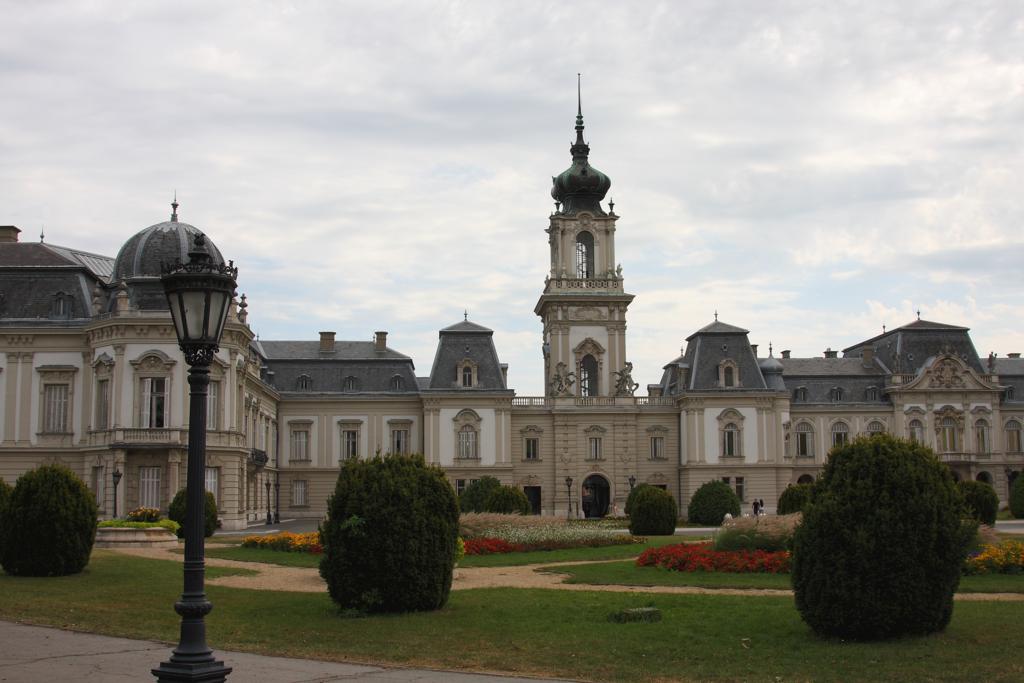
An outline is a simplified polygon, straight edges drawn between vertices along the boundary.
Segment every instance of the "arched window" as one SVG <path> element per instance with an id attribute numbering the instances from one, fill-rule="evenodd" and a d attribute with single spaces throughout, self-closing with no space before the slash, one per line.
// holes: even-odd
<path id="1" fill-rule="evenodd" d="M 992 485 L 992 478 L 991 474 L 986 471 L 982 471 L 977 474 L 976 479 L 977 481 Z"/>
<path id="2" fill-rule="evenodd" d="M 467 365 L 462 367 L 462 387 L 473 387 L 473 372 L 472 367 Z"/>
<path id="3" fill-rule="evenodd" d="M 312 391 L 312 380 L 310 376 L 303 374 L 298 377 L 296 383 L 296 389 L 299 391 Z"/>
<path id="4" fill-rule="evenodd" d="M 343 391 L 347 392 L 351 392 L 358 391 L 359 384 L 357 378 L 353 376 L 347 376 L 343 382 Z"/>
<path id="5" fill-rule="evenodd" d="M 849 426 L 844 422 L 837 422 L 831 427 L 832 447 L 843 446 L 848 442 L 849 432 Z"/>
<path id="6" fill-rule="evenodd" d="M 730 422 L 723 427 L 722 436 L 722 453 L 723 457 L 735 457 L 740 456 L 740 431 L 736 424 Z"/>
<path id="7" fill-rule="evenodd" d="M 908 434 L 911 441 L 915 443 L 924 444 L 924 428 L 923 423 L 919 420 L 915 419 L 908 422 Z"/>
<path id="8" fill-rule="evenodd" d="M 808 474 L 804 474 L 799 477 L 796 484 L 814 484 L 814 477 Z"/>
<path id="9" fill-rule="evenodd" d="M 577 235 L 576 244 L 576 277 L 583 279 L 594 278 L 594 239 L 591 233 L 586 231 L 582 231 Z"/>
<path id="10" fill-rule="evenodd" d="M 466 424 L 458 431 L 458 458 L 463 459 L 474 459 L 478 458 L 477 440 L 477 431 L 472 425 Z"/>
<path id="11" fill-rule="evenodd" d="M 876 420 L 872 420 L 867 426 L 866 430 L 869 435 L 875 435 L 883 433 L 886 431 L 883 423 Z"/>
<path id="12" fill-rule="evenodd" d="M 974 431 L 976 452 L 980 454 L 986 454 L 991 452 L 991 448 L 990 427 L 988 421 L 984 419 L 979 419 L 975 422 Z"/>
<path id="13" fill-rule="evenodd" d="M 593 355 L 587 354 L 580 360 L 580 373 L 579 377 L 580 391 L 580 395 L 586 397 L 599 395 L 598 365 L 596 360 Z"/>
<path id="14" fill-rule="evenodd" d="M 1005 428 L 1006 436 L 1007 452 L 1016 453 L 1022 452 L 1021 423 L 1014 418 L 1006 422 Z"/>
<path id="15" fill-rule="evenodd" d="M 1004 400 L 1014 400 L 1014 386 L 1007 386 L 1004 393 Z"/>
<path id="16" fill-rule="evenodd" d="M 795 427 L 796 441 L 796 455 L 800 457 L 813 457 L 814 453 L 814 433 L 813 428 L 810 423 L 802 422 Z"/>
<path id="17" fill-rule="evenodd" d="M 938 433 L 938 445 L 940 452 L 956 452 L 958 449 L 958 442 L 957 425 L 956 420 L 952 417 L 946 416 L 940 422 Z"/>
<path id="18" fill-rule="evenodd" d="M 727 366 L 723 369 L 724 385 L 726 387 L 732 387 L 735 385 L 734 374 L 734 370 L 732 366 Z"/>
<path id="19" fill-rule="evenodd" d="M 391 378 L 390 383 L 390 391 L 402 391 L 404 387 L 404 380 L 400 375 L 396 375 Z"/>

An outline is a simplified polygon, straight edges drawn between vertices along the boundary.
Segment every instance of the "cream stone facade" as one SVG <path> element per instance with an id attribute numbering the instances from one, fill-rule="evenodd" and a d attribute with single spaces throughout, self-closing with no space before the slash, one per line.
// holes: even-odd
<path id="1" fill-rule="evenodd" d="M 442 329 L 429 375 L 417 376 L 412 359 L 392 349 L 383 330 L 367 341 L 337 341 L 332 331 L 310 341 L 257 340 L 249 327 L 245 297 L 233 304 L 223 342 L 212 367 L 206 485 L 217 497 L 222 525 L 233 529 L 270 518 L 323 517 L 342 462 L 386 452 L 418 452 L 443 469 L 457 490 L 486 475 L 523 489 L 537 514 L 581 516 L 620 515 L 630 488 L 642 482 L 666 488 L 684 511 L 695 489 L 709 480 L 726 480 L 747 504 L 762 498 L 770 511 L 787 485 L 817 477 L 833 445 L 858 435 L 883 431 L 931 445 L 958 477 L 988 481 L 1005 502 L 1010 482 L 1024 466 L 1024 362 L 1018 354 L 980 359 L 965 327 L 920 320 L 818 358 L 791 358 L 789 352 L 761 354 L 744 329 L 715 320 L 690 335 L 677 358 L 664 365 L 662 378 L 639 397 L 627 350 L 627 313 L 632 300 L 614 251 L 619 215 L 602 204 L 611 182 L 591 166 L 580 112 L 570 168 L 552 180 L 555 205 L 547 230 L 551 264 L 534 311 L 540 320 L 545 396 L 518 396 L 507 385 L 507 367 L 500 361 L 491 330 L 466 319 Z M 0 476 L 9 481 L 42 462 L 60 462 L 76 470 L 94 492 L 104 517 L 146 504 L 164 509 L 185 480 L 187 429 L 186 371 L 159 283 L 159 263 L 185 257 L 183 246 L 198 229 L 178 221 L 176 203 L 171 219 L 131 236 L 115 259 L 59 246 L 20 242 L 14 226 L 0 227 Z M 114 493 L 113 472 L 123 475 Z"/>

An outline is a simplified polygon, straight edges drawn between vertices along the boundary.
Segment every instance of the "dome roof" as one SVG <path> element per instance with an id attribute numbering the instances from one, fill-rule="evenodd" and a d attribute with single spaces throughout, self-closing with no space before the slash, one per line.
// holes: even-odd
<path id="1" fill-rule="evenodd" d="M 576 119 L 575 129 L 577 133 L 576 141 L 571 147 L 572 165 L 560 174 L 552 178 L 553 184 L 551 194 L 555 200 L 562 203 L 561 213 L 573 215 L 582 211 L 587 211 L 596 215 L 606 215 L 599 204 L 610 188 L 611 182 L 608 176 L 590 165 L 588 160 L 589 148 L 583 139 L 584 123 L 580 105 Z"/>
<path id="2" fill-rule="evenodd" d="M 782 373 L 784 369 L 780 361 L 770 355 L 768 358 L 760 359 L 759 364 L 761 371 L 767 373 Z"/>

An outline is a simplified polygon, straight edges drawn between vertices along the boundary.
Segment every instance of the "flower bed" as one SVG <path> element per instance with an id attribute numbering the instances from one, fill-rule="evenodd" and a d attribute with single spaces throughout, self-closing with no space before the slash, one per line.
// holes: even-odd
<path id="1" fill-rule="evenodd" d="M 467 555 L 474 555 L 545 550 L 556 550 L 585 547 L 600 547 L 641 543 L 645 540 L 625 534 L 611 534 L 604 531 L 564 525 L 526 527 L 502 526 L 485 530 L 476 537 L 465 540 Z"/>
<path id="2" fill-rule="evenodd" d="M 98 528 L 122 528 L 139 529 L 162 528 L 176 534 L 180 526 L 177 522 L 167 519 L 163 519 L 155 522 L 150 522 L 123 520 L 109 520 L 98 522 Z"/>
<path id="3" fill-rule="evenodd" d="M 688 572 L 701 571 L 735 573 L 789 573 L 791 564 L 791 557 L 788 551 L 767 552 L 758 550 L 715 551 L 711 543 L 700 544 L 680 544 L 647 549 L 637 558 L 637 566 L 654 566 L 675 571 Z"/>
<path id="4" fill-rule="evenodd" d="M 257 548 L 288 552 L 303 552 L 315 554 L 321 554 L 323 550 L 319 532 L 314 532 L 298 534 L 290 532 L 280 532 L 276 534 L 264 535 L 251 535 L 244 538 L 241 545 L 244 547 Z"/>
<path id="5" fill-rule="evenodd" d="M 982 551 L 966 559 L 964 567 L 964 574 L 971 575 L 995 573 L 1016 574 L 1024 572 L 1024 542 L 1008 540 L 998 544 L 987 544 L 983 546 Z"/>

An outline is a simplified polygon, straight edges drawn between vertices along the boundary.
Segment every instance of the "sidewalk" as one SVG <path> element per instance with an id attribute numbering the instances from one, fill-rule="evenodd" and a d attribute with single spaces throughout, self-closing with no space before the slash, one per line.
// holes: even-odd
<path id="1" fill-rule="evenodd" d="M 59 630 L 0 621 L 0 681 L 23 683 L 54 683 L 60 681 L 91 683 L 154 681 L 150 671 L 171 655 L 172 646 L 150 641 L 133 640 Z M 325 681 L 361 681 L 379 683 L 533 683 L 540 679 L 513 678 L 501 676 L 335 663 L 265 656 L 217 650 L 215 656 L 233 669 L 227 680 L 231 683 L 309 683 Z"/>

